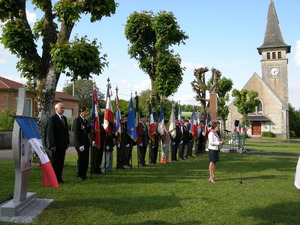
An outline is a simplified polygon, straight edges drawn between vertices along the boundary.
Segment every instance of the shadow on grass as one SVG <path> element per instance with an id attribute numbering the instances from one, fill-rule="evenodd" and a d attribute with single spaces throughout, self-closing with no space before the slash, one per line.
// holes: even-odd
<path id="1" fill-rule="evenodd" d="M 254 208 L 245 210 L 241 212 L 241 216 L 257 218 L 259 220 L 258 224 L 266 224 L 264 225 L 271 224 L 300 224 L 300 219 L 299 215 L 300 207 L 300 202 L 281 202 L 283 203 L 274 204 L 266 207 Z"/>
<path id="2" fill-rule="evenodd" d="M 120 216 L 134 214 L 147 212 L 148 213 L 151 211 L 162 210 L 174 208 L 183 208 L 181 201 L 187 199 L 181 199 L 173 195 L 166 196 L 160 195 L 162 196 L 143 196 L 123 197 L 123 198 L 119 196 L 114 198 L 113 197 L 107 198 L 80 198 L 80 202 L 78 199 L 74 200 L 60 200 L 55 202 L 51 205 L 55 210 L 64 209 L 66 208 L 72 210 L 77 208 L 78 209 L 83 207 L 86 210 L 91 209 L 95 211 L 99 210 L 103 211 L 107 211 L 117 216 Z"/>
<path id="3" fill-rule="evenodd" d="M 157 220 L 149 220 L 147 221 L 146 221 L 142 223 L 138 222 L 140 223 L 127 223 L 127 225 L 164 225 L 175 224 L 173 223 Z M 200 225 L 198 224 L 203 224 L 203 222 L 199 221 L 186 221 L 182 222 L 176 222 L 177 225 L 196 225 L 194 224 Z"/>

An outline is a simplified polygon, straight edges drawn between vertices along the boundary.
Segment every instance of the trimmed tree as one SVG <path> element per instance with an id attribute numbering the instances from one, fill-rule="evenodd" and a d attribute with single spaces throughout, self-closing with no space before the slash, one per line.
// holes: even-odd
<path id="1" fill-rule="evenodd" d="M 210 101 L 207 97 L 207 91 L 209 91 L 209 93 L 216 91 L 218 84 L 219 79 L 222 75 L 220 71 L 214 68 L 211 69 L 212 74 L 209 80 L 206 80 L 206 73 L 210 70 L 206 67 L 200 67 L 202 68 L 195 69 L 194 72 L 194 76 L 195 78 L 191 83 L 193 90 L 196 94 L 195 99 L 197 100 L 196 101 L 200 102 L 202 114 L 205 114 L 206 109 L 209 107 L 209 101 Z"/>
<path id="2" fill-rule="evenodd" d="M 242 115 L 242 125 L 246 125 L 248 126 L 250 125 L 250 121 L 247 118 L 248 114 L 251 113 L 255 112 L 256 108 L 259 104 L 258 96 L 258 92 L 252 90 L 250 91 L 246 90 L 242 90 L 240 91 L 236 89 L 235 88 L 232 92 L 232 96 L 236 98 L 233 104 L 237 107 L 238 112 Z"/>
<path id="3" fill-rule="evenodd" d="M 229 113 L 229 109 L 227 103 L 229 100 L 229 92 L 231 91 L 233 84 L 232 80 L 225 77 L 222 77 L 218 82 L 217 86 L 216 91 L 218 95 L 218 116 L 221 117 L 222 128 L 225 130 L 226 128 L 226 124 L 225 122 L 227 117 Z"/>
<path id="4" fill-rule="evenodd" d="M 130 15 L 126 23 L 125 30 L 125 35 L 129 42 L 130 43 L 128 51 L 130 57 L 136 59 L 138 62 L 140 69 L 147 74 L 148 74 L 151 81 L 151 102 L 155 105 L 159 102 L 160 96 L 168 97 L 177 91 L 179 86 L 182 82 L 183 70 L 185 69 L 180 66 L 181 62 L 181 59 L 179 55 L 174 53 L 174 51 L 169 49 L 173 45 L 185 44 L 184 41 L 188 37 L 180 28 L 172 12 L 161 11 L 155 15 L 153 12 L 142 11 L 141 13 L 135 12 Z"/>
<path id="5" fill-rule="evenodd" d="M 114 0 L 99 1 L 95 0 L 78 1 L 64 0 L 58 0 L 53 6 L 51 0 L 38 1 L 34 0 L 32 2 L 36 7 L 42 11 L 43 17 L 31 28 L 27 19 L 26 12 L 26 0 L 2 0 L 0 3 L 0 21 L 4 22 L 2 32 L 2 41 L 3 45 L 19 58 L 17 67 L 23 77 L 26 77 L 37 92 L 38 104 L 37 112 L 40 112 L 39 128 L 42 135 L 52 110 L 55 92 L 61 73 L 65 73 L 72 78 L 72 82 L 78 79 L 89 79 L 92 74 L 100 75 L 106 65 L 106 55 L 101 55 L 99 50 L 100 46 L 96 40 L 90 41 L 86 36 L 82 37 L 75 37 L 71 43 L 70 38 L 74 25 L 78 22 L 83 14 L 90 14 L 90 21 L 95 22 L 101 20 L 103 16 L 109 17 L 114 14 L 117 6 Z M 40 51 L 36 43 L 37 39 L 41 39 L 42 46 Z"/>

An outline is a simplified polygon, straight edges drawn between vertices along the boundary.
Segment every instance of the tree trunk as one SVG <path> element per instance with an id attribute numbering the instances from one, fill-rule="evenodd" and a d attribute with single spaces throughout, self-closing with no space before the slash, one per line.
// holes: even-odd
<path id="1" fill-rule="evenodd" d="M 160 97 L 158 95 L 155 84 L 155 80 L 150 76 L 151 82 L 151 103 L 153 108 L 157 107 L 156 106 L 160 101 Z"/>
<path id="2" fill-rule="evenodd" d="M 56 74 L 53 66 L 52 65 L 49 69 L 47 76 L 45 80 L 39 80 L 38 83 L 37 98 L 38 96 L 38 111 L 40 112 L 38 116 L 39 120 L 39 130 L 41 137 L 41 138 L 45 145 L 45 137 L 47 126 L 48 120 L 52 113 L 54 100 L 55 96 L 56 88 L 58 81 L 60 75 Z"/>

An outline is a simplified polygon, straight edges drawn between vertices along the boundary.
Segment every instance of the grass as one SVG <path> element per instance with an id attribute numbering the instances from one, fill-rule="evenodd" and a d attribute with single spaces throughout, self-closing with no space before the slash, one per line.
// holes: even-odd
<path id="1" fill-rule="evenodd" d="M 58 189 L 41 187 L 41 173 L 40 168 L 34 167 L 31 171 L 30 182 L 28 191 L 37 193 L 38 198 L 55 199 L 36 219 L 33 224 L 117 224 L 128 225 L 177 224 L 181 225 L 204 224 L 300 224 L 300 192 L 295 191 L 294 180 L 297 157 L 229 154 L 221 153 L 221 161 L 217 163 L 216 172 L 217 184 L 208 183 L 208 158 L 207 154 L 203 156 L 174 163 L 162 164 L 146 167 L 136 167 L 136 152 L 134 149 L 134 168 L 112 173 L 81 182 L 76 179 L 76 155 L 67 155 L 64 170 L 64 177 L 68 182 Z M 0 201 L 12 198 L 14 177 L 13 161 L 1 161 L 0 166 L 1 170 L 0 179 Z M 252 141 L 246 143 L 247 149 L 271 152 L 283 151 L 289 154 L 300 154 L 299 145 L 284 143 L 265 143 Z M 238 184 L 239 179 L 249 184 Z"/>

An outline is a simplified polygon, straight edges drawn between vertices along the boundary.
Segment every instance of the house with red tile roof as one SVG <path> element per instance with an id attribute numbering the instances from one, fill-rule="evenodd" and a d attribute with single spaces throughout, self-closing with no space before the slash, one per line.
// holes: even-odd
<path id="1" fill-rule="evenodd" d="M 25 86 L 21 83 L 16 82 L 0 76 L 0 111 L 7 109 L 11 111 L 15 111 L 17 106 L 18 89 Z M 55 97 L 53 108 L 53 114 L 54 112 L 54 105 L 59 102 L 63 102 L 65 106 L 65 116 L 69 118 L 75 117 L 78 115 L 79 107 L 79 99 L 72 96 L 66 93 L 62 92 L 56 92 Z M 26 91 L 26 96 L 27 112 L 25 112 L 26 116 L 32 116 L 36 117 L 38 115 L 34 115 L 34 110 L 37 103 L 35 99 L 36 95 L 35 91 Z"/>

